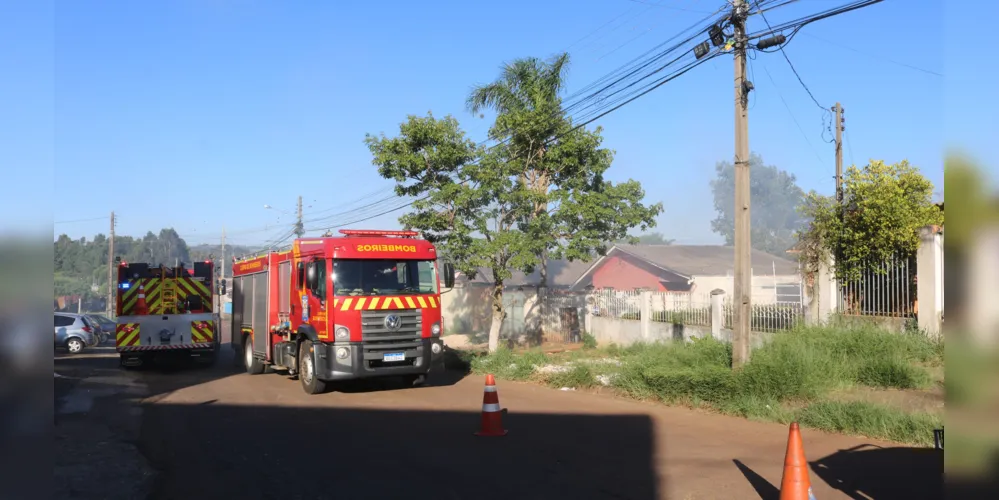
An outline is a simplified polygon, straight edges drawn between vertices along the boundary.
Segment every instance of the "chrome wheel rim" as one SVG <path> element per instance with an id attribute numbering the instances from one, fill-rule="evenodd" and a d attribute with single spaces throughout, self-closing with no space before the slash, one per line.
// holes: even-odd
<path id="1" fill-rule="evenodd" d="M 302 356 L 300 377 L 301 377 L 303 382 L 307 385 L 311 385 L 314 377 L 311 356 L 307 355 Z"/>

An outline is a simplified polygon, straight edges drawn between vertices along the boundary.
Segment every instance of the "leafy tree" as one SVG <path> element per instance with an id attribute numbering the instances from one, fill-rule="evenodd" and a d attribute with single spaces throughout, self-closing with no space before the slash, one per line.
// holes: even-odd
<path id="1" fill-rule="evenodd" d="M 98 234 L 91 240 L 84 238 L 74 240 L 65 235 L 60 235 L 54 243 L 54 292 L 55 296 L 70 295 L 83 295 L 85 300 L 106 298 L 108 282 L 108 242 L 106 234 Z M 178 260 L 182 262 L 191 262 L 191 255 L 186 243 L 175 230 L 166 227 L 157 234 L 149 232 L 141 239 L 119 235 L 115 237 L 115 254 L 128 261 L 172 265 Z M 91 289 L 94 285 L 98 286 L 96 292 Z"/>
<path id="2" fill-rule="evenodd" d="M 394 138 L 367 136 L 365 140 L 373 156 L 373 163 L 383 177 L 396 180 L 396 194 L 417 197 L 410 212 L 399 219 L 406 228 L 418 230 L 453 260 L 457 269 L 474 278 L 481 268 L 489 271 L 493 282 L 492 303 L 493 316 L 489 334 L 489 349 L 496 351 L 505 311 L 502 304 L 504 284 L 514 269 L 529 273 L 539 264 L 540 256 L 547 248 L 558 248 L 570 258 L 587 255 L 594 249 L 605 251 L 604 242 L 624 237 L 633 226 L 650 227 L 658 210 L 642 206 L 640 200 L 644 194 L 637 183 L 631 182 L 615 185 L 603 179 L 602 174 L 610 164 L 610 152 L 599 149 L 599 134 L 580 129 L 562 138 L 558 147 L 547 149 L 563 159 L 565 167 L 552 176 L 551 189 L 546 195 L 553 202 L 542 218 L 536 212 L 537 193 L 523 180 L 528 168 L 515 145 L 503 143 L 485 150 L 465 137 L 456 119 L 450 116 L 438 120 L 429 114 L 425 117 L 410 116 L 400 127 L 400 135 Z"/>
<path id="3" fill-rule="evenodd" d="M 861 168 L 850 166 L 844 174 L 843 185 L 844 199 L 842 204 L 836 203 L 835 198 L 810 192 L 801 207 L 801 213 L 811 221 L 799 235 L 801 257 L 809 273 L 814 273 L 822 259 L 835 256 L 836 275 L 843 280 L 854 280 L 865 270 L 877 271 L 879 264 L 896 257 L 908 258 L 914 255 L 919 245 L 919 230 L 926 225 L 943 225 L 943 214 L 932 200 L 934 185 L 906 161 L 890 164 L 873 159 L 869 164 Z"/>
<path id="4" fill-rule="evenodd" d="M 489 138 L 504 145 L 503 159 L 523 189 L 521 202 L 528 207 L 517 227 L 531 234 L 539 244 L 538 259 L 541 287 L 547 284 L 547 257 L 576 259 L 589 258 L 595 249 L 603 250 L 604 236 L 621 234 L 621 228 L 655 224 L 651 219 L 661 211 L 661 205 L 645 207 L 638 203 L 644 195 L 639 183 L 631 181 L 615 185 L 604 180 L 602 176 L 612 162 L 613 152 L 601 147 L 600 127 L 592 132 L 574 126 L 562 107 L 561 93 L 564 89 L 569 60 L 568 54 L 562 53 L 547 61 L 534 58 L 523 58 L 504 65 L 498 79 L 491 83 L 473 88 L 466 102 L 470 112 L 477 113 L 489 107 L 498 114 L 489 132 Z M 618 214 L 607 213 L 598 217 L 597 212 L 620 209 Z"/>
<path id="5" fill-rule="evenodd" d="M 797 209 L 801 205 L 804 195 L 803 190 L 797 186 L 795 176 L 772 165 L 764 165 L 763 160 L 758 154 L 752 154 L 750 158 L 751 184 L 751 242 L 752 248 L 780 256 L 795 244 L 795 232 L 801 228 L 804 222 Z M 711 223 L 714 232 L 724 237 L 727 245 L 733 245 L 735 238 L 734 196 L 735 192 L 735 171 L 732 162 L 723 161 L 716 164 L 716 178 L 710 182 L 717 216 Z"/>

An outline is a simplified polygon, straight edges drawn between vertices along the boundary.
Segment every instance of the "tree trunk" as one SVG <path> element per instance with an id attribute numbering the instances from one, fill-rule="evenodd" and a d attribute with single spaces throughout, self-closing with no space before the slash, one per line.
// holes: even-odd
<path id="1" fill-rule="evenodd" d="M 494 286 L 492 297 L 492 318 L 488 340 L 488 349 L 490 353 L 497 352 L 499 345 L 499 340 L 503 322 L 506 314 L 503 305 L 503 282 L 496 282 Z"/>
<path id="2" fill-rule="evenodd" d="M 548 255 L 546 250 L 542 250 L 540 257 L 541 261 L 540 270 L 540 274 L 539 287 L 543 288 L 547 287 L 548 269 Z"/>

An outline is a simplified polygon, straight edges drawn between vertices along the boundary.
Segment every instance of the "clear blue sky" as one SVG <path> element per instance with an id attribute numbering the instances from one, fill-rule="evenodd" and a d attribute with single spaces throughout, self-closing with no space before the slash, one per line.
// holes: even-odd
<path id="1" fill-rule="evenodd" d="M 0 41 L 15 50 L 0 57 L 1 66 L 26 65 L 38 78 L 0 82 L 5 103 L 26 119 L 0 123 L 13 170 L 4 169 L 13 184 L 39 174 L 30 165 L 51 165 L 55 192 L 51 208 L 37 223 L 53 217 L 55 233 L 79 237 L 107 231 L 109 211 L 119 214 L 118 233 L 137 235 L 171 225 L 191 243 L 217 241 L 225 225 L 231 243 L 256 244 L 280 234 L 292 218 L 263 204 L 292 212 L 298 194 L 305 197 L 307 220 L 377 201 L 392 184 L 378 176 L 363 141 L 365 133 L 395 134 L 406 114 L 456 115 L 473 140 L 484 140 L 488 123 L 465 112 L 464 99 L 471 85 L 495 79 L 501 63 L 522 56 L 547 57 L 568 48 L 572 58 L 569 93 L 588 84 L 722 6 L 722 0 L 511 0 L 503 3 L 458 1 L 354 2 L 181 0 L 169 2 L 60 2 L 58 8 L 27 2 L 3 8 L 26 19 L 22 23 L 6 21 Z M 841 100 L 847 112 L 846 164 L 877 158 L 892 162 L 907 159 L 921 168 L 942 193 L 944 147 L 957 144 L 984 159 L 995 102 L 978 102 L 996 69 L 983 63 L 986 31 L 963 28 L 985 10 L 985 2 L 963 2 L 961 12 L 938 1 L 889 1 L 806 26 L 785 50 L 804 81 L 824 107 Z M 666 203 L 657 229 L 680 243 L 719 243 L 708 224 L 714 215 L 709 185 L 715 163 L 733 155 L 732 64 L 727 56 L 710 62 L 601 120 L 607 145 L 618 152 L 609 177 L 642 181 L 649 201 Z M 822 139 L 822 113 L 800 85 L 782 55 L 761 53 L 750 65 L 755 88 L 750 109 L 750 147 L 768 162 L 794 173 L 803 189 L 832 193 L 834 148 Z M 767 14 L 771 24 L 842 4 L 847 0 L 805 0 Z M 364 227 L 395 228 L 397 212 L 359 224 Z M 4 203 L 10 208 L 32 196 L 30 190 L 15 190 Z M 764 28 L 762 18 L 753 16 L 751 30 Z"/>

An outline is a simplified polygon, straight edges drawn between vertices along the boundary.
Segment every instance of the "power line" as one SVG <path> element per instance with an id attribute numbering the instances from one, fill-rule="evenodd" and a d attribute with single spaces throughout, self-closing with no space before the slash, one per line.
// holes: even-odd
<path id="1" fill-rule="evenodd" d="M 659 7 L 671 10 L 690 12 L 694 13 L 707 14 L 707 12 L 668 5 L 665 5 L 661 3 L 653 3 L 641 0 L 626 0 L 628 1 L 640 4 L 650 5 L 655 7 Z"/>
<path id="2" fill-rule="evenodd" d="M 345 226 L 365 221 L 385 215 L 401 209 L 406 208 L 414 204 L 418 201 L 422 201 L 430 198 L 430 196 L 426 196 L 421 198 L 379 213 L 366 217 L 354 220 L 337 225 L 326 227 L 322 227 L 309 229 L 306 231 L 330 230 L 345 227 Z"/>
<path id="3" fill-rule="evenodd" d="M 778 46 L 781 53 L 799 82 L 817 106 L 825 112 L 829 111 L 819 103 L 801 77 L 786 53 L 783 46 L 784 44 Z M 757 5 L 758 11 L 768 28 L 772 29 L 769 22 L 766 17 L 760 9 L 758 0 L 754 0 Z"/>
<path id="4" fill-rule="evenodd" d="M 919 67 L 906 63 L 894 60 L 884 56 L 865 52 L 855 48 L 836 42 L 828 40 L 805 32 L 805 36 L 848 50 L 873 58 L 878 59 L 904 67 L 928 74 L 943 77 L 943 74 L 935 71 Z"/>
<path id="5" fill-rule="evenodd" d="M 821 164 L 823 161 L 821 157 L 810 141 L 807 135 L 795 117 L 790 107 L 784 98 L 777 85 L 765 65 L 763 65 L 765 72 L 777 91 L 778 96 L 789 114 L 793 122 L 801 133 L 809 147 L 815 155 Z"/>
<path id="6" fill-rule="evenodd" d="M 847 130 L 844 130 L 844 135 L 846 139 L 847 146 L 850 157 L 850 161 L 852 166 L 856 166 L 854 159 L 849 133 Z"/>

